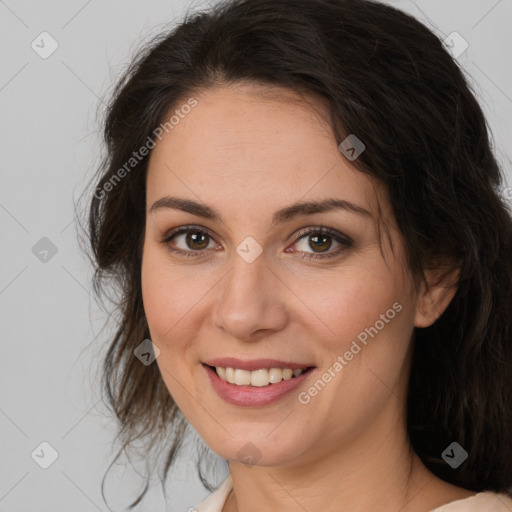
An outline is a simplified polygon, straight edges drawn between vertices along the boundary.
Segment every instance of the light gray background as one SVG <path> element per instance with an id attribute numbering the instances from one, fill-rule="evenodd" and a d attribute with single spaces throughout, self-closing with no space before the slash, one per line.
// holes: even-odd
<path id="1" fill-rule="evenodd" d="M 90 295 L 91 269 L 77 245 L 74 204 L 89 180 L 100 154 L 96 108 L 140 43 L 181 17 L 189 7 L 196 8 L 206 4 L 181 0 L 110 1 L 0 0 L 0 124 L 1 185 L 0 192 L 1 253 L 0 286 L 1 330 L 0 435 L 0 511 L 78 512 L 107 511 L 100 492 L 100 482 L 113 455 L 114 424 L 103 406 L 96 376 L 109 332 L 98 333 L 105 319 Z M 512 129 L 512 40 L 511 36 L 512 0 L 399 0 L 388 2 L 416 16 L 444 38 L 455 30 L 470 44 L 466 52 L 459 57 L 487 115 L 495 143 L 495 152 L 507 175 L 507 183 L 512 183 L 511 141 Z M 136 510 L 184 511 L 197 504 L 208 494 L 195 476 L 194 460 L 183 459 L 167 488 L 175 497 L 166 503 L 156 478 L 147 499 Z M 107 481 L 106 495 L 112 508 L 119 511 L 129 503 L 142 482 L 135 473 L 118 467 Z M 41 469 L 30 456 L 42 441 L 49 442 L 60 455 L 48 469 Z M 42 59 L 30 45 L 42 31 L 48 31 L 60 46 L 48 59 Z M 44 264 L 31 250 L 42 237 L 49 237 L 58 252 Z"/>

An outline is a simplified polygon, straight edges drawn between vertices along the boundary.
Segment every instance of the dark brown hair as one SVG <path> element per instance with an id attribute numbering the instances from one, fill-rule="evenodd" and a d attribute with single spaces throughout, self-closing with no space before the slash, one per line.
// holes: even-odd
<path id="1" fill-rule="evenodd" d="M 512 223 L 510 210 L 500 193 L 503 177 L 493 152 L 485 117 L 460 68 L 435 34 L 414 18 L 390 6 L 368 0 L 233 0 L 220 2 L 207 11 L 187 14 L 183 22 L 144 45 L 115 87 L 105 115 L 104 130 L 106 154 L 94 183 L 95 192 L 88 206 L 87 238 L 95 268 L 94 289 L 98 297 L 112 282 L 119 319 L 102 370 L 106 398 L 119 422 L 123 449 L 139 438 L 166 454 L 161 485 L 179 450 L 187 423 L 165 386 L 156 363 L 145 367 L 134 355 L 134 348 L 150 336 L 142 302 L 140 277 L 145 218 L 145 183 L 148 155 L 114 184 L 115 175 L 167 117 L 185 99 L 217 85 L 248 82 L 280 87 L 322 98 L 329 107 L 337 143 L 353 132 L 367 148 L 352 164 L 362 172 L 372 175 L 386 186 L 396 219 L 405 240 L 408 264 L 415 277 L 424 278 L 423 271 L 439 261 L 451 261 L 461 269 L 457 292 L 442 316 L 428 328 L 415 328 L 413 357 L 407 407 L 407 428 L 413 448 L 430 471 L 450 483 L 476 491 L 512 492 Z M 452 469 L 440 455 L 452 441 L 457 441 L 470 455 L 458 469 Z M 133 506 L 145 495 L 146 487 Z"/>

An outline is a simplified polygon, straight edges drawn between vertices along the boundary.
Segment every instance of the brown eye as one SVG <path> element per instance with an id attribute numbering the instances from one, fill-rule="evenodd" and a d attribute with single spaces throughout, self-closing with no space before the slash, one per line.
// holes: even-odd
<path id="1" fill-rule="evenodd" d="M 209 236 L 206 234 L 199 231 L 189 231 L 185 236 L 185 242 L 188 247 L 194 249 L 202 250 L 207 248 Z M 205 242 L 206 239 L 206 244 Z"/>
<path id="2" fill-rule="evenodd" d="M 191 257 L 200 256 L 206 250 L 213 239 L 209 232 L 195 227 L 184 227 L 173 231 L 165 236 L 161 243 L 163 244 L 172 252 Z"/>
<path id="3" fill-rule="evenodd" d="M 322 253 L 324 249 L 328 250 L 332 244 L 332 237 L 328 236 L 330 235 L 321 234 L 312 236 L 309 237 L 310 245 L 314 250 L 320 249 Z"/>
<path id="4" fill-rule="evenodd" d="M 305 234 L 303 229 L 300 233 L 301 235 L 297 240 L 294 245 L 302 241 L 302 247 L 299 251 L 303 259 L 319 259 L 337 256 L 344 252 L 349 248 L 353 246 L 352 240 L 338 232 L 329 228 L 319 228 L 307 230 Z M 333 242 L 333 239 L 339 247 L 329 252 Z M 307 252 L 307 249 L 311 249 L 313 253 Z"/>

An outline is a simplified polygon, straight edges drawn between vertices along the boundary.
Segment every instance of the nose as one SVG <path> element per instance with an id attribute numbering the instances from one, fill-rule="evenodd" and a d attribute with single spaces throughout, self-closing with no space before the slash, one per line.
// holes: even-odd
<path id="1" fill-rule="evenodd" d="M 212 319 L 215 327 L 224 331 L 235 339 L 245 341 L 253 341 L 270 335 L 274 332 L 283 329 L 288 319 L 288 314 L 285 306 L 286 286 L 283 281 L 269 265 L 262 252 L 252 263 L 245 260 L 235 252 L 231 269 L 217 287 L 217 295 L 212 312 Z"/>

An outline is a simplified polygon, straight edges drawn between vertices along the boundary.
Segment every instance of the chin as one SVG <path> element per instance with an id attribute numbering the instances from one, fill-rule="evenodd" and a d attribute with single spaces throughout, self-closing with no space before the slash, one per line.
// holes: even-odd
<path id="1" fill-rule="evenodd" d="M 248 435 L 247 431 L 239 433 L 240 435 L 230 431 L 233 435 L 232 439 L 227 433 L 225 443 L 220 444 L 218 437 L 208 444 L 213 451 L 221 457 L 231 462 L 240 462 L 249 465 L 268 467 L 273 467 L 285 465 L 295 459 L 304 448 L 304 439 L 297 437 L 297 441 L 294 441 L 294 436 L 287 435 L 285 440 L 278 438 L 269 438 L 268 433 L 259 427 L 259 432 L 254 435 Z"/>

